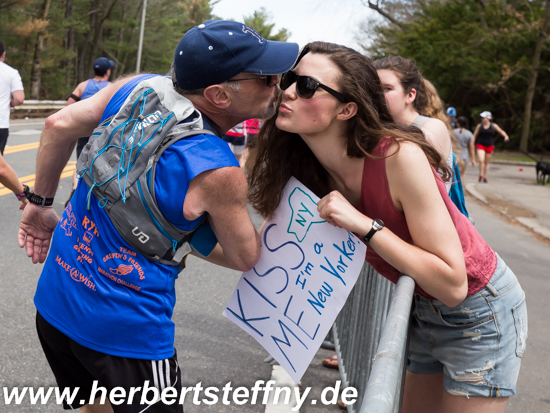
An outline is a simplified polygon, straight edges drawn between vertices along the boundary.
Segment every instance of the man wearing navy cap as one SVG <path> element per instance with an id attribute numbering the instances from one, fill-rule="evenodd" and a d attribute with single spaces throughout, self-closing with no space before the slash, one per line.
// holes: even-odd
<path id="1" fill-rule="evenodd" d="M 104 57 L 100 57 L 94 61 L 93 66 L 95 77 L 80 83 L 68 97 L 66 105 L 70 105 L 79 101 L 89 98 L 110 84 L 109 79 L 111 72 L 111 68 L 115 66 L 115 62 Z M 89 136 L 78 138 L 76 150 L 78 159 L 84 147 L 89 140 Z M 76 172 L 73 175 L 73 192 L 77 185 Z"/>
<path id="2" fill-rule="evenodd" d="M 95 198 L 87 211 L 86 204 L 89 189 L 85 181 L 79 184 L 60 221 L 51 206 L 62 170 L 70 156 L 70 149 L 79 136 L 89 136 L 99 123 L 117 113 L 140 82 L 155 81 L 155 75 L 147 74 L 120 79 L 89 98 L 69 106 L 48 118 L 41 139 L 37 161 L 36 184 L 22 219 L 18 237 L 20 243 L 34 263 L 46 261 L 35 294 L 38 335 L 59 387 L 79 390 L 74 402 L 64 401 L 65 409 L 83 407 L 82 412 L 183 412 L 180 396 L 181 377 L 174 348 L 174 324 L 171 319 L 175 300 L 175 284 L 178 268 L 149 260 L 134 250 L 125 242 Z M 218 241 L 207 248 L 206 235 L 194 252 L 198 257 L 242 271 L 250 270 L 259 259 L 260 239 L 251 222 L 246 207 L 247 183 L 238 163 L 221 136 L 233 126 L 249 118 L 267 118 L 274 115 L 279 92 L 278 75 L 290 69 L 298 56 L 298 44 L 269 41 L 244 24 L 228 21 L 207 21 L 187 32 L 176 48 L 169 85 L 192 102 L 202 116 L 203 128 L 215 133 L 196 135 L 180 140 L 168 147 L 160 158 L 152 181 L 159 210 L 168 221 L 182 230 L 194 230 L 205 216 L 212 229 L 211 238 Z M 125 396 L 121 405 L 99 404 L 97 385 L 109 391 L 122 387 Z M 167 388 L 174 387 L 178 397 L 169 397 L 173 404 L 164 403 L 166 399 L 156 398 L 149 407 L 143 405 L 143 395 L 151 402 L 154 392 L 144 395 L 146 386 L 156 388 L 160 395 Z M 129 392 L 139 387 L 129 405 Z M 51 250 L 46 259 L 53 231 Z"/>

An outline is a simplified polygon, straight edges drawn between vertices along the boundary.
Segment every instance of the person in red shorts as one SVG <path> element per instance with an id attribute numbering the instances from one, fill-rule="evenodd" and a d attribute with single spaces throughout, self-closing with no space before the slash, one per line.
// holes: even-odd
<path id="1" fill-rule="evenodd" d="M 503 136 L 505 142 L 509 141 L 509 137 L 505 131 L 500 128 L 497 124 L 492 122 L 492 115 L 490 111 L 485 111 L 480 114 L 481 119 L 481 123 L 476 126 L 473 136 L 476 146 L 479 168 L 479 182 L 487 183 L 487 176 L 490 160 L 494 152 L 494 148 L 496 135 L 498 133 Z"/>

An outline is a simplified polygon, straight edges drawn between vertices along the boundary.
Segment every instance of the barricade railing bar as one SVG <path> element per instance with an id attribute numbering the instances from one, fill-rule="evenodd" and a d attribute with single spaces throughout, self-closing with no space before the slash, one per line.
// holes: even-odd
<path id="1" fill-rule="evenodd" d="M 10 109 L 15 112 L 29 110 L 50 110 L 61 109 L 66 106 L 66 100 L 28 100 L 30 99 L 24 101 L 21 105 Z"/>
<path id="2" fill-rule="evenodd" d="M 369 264 L 365 263 L 357 282 L 333 327 L 333 336 L 336 348 L 343 387 L 355 387 L 359 393 L 356 403 L 347 407 L 349 413 L 384 413 L 399 412 L 401 406 L 402 388 L 404 381 L 405 365 L 411 307 L 415 283 L 409 276 L 402 276 L 396 286 L 376 272 Z"/>

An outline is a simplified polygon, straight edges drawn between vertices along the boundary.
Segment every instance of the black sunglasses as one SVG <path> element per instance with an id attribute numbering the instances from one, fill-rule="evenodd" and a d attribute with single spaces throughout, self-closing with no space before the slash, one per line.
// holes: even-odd
<path id="1" fill-rule="evenodd" d="M 249 78 L 237 79 L 231 79 L 224 82 L 236 82 L 250 80 L 265 80 L 266 82 L 266 86 L 271 87 L 272 85 L 274 75 L 264 75 L 266 76 L 261 76 Z"/>
<path id="2" fill-rule="evenodd" d="M 294 71 L 290 70 L 283 74 L 280 83 L 280 88 L 284 90 L 288 89 L 296 81 L 296 89 L 298 96 L 299 96 L 305 99 L 310 99 L 315 93 L 318 88 L 322 88 L 323 89 L 338 99 L 341 103 L 347 103 L 348 101 L 344 95 L 327 86 L 324 85 L 310 77 L 297 75 Z"/>

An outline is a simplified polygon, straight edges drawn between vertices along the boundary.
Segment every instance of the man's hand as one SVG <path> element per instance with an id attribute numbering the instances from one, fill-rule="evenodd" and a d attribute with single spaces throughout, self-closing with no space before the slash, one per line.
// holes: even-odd
<path id="1" fill-rule="evenodd" d="M 20 248 L 26 248 L 27 256 L 32 258 L 32 263 L 44 263 L 49 249 L 51 239 L 53 232 L 59 221 L 59 217 L 52 207 L 42 207 L 29 203 L 25 208 L 22 217 L 18 234 L 18 240 Z"/>

